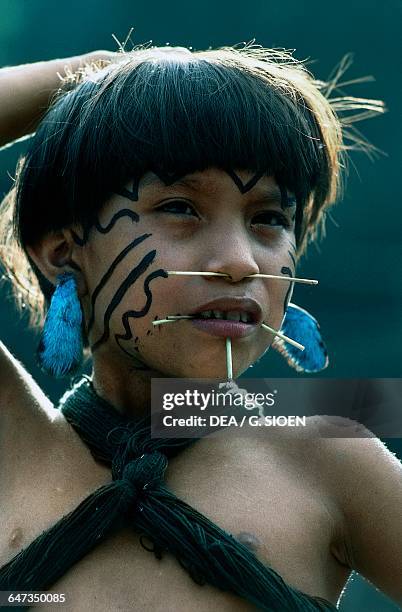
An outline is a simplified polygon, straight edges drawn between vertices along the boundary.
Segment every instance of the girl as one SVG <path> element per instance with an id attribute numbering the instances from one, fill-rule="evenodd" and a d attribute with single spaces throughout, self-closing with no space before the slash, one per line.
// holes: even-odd
<path id="1" fill-rule="evenodd" d="M 70 78 L 39 126 L 2 211 L 5 263 L 21 298 L 31 305 L 32 316 L 45 321 L 37 355 L 44 369 L 56 376 L 72 374 L 81 363 L 83 349 L 92 359 L 92 376 L 82 378 L 55 408 L 3 345 L 1 352 L 1 474 L 3 490 L 0 589 L 38 591 L 52 588 L 54 600 L 64 594 L 66 609 L 127 610 L 333 610 L 353 568 L 392 597 L 402 602 L 402 557 L 398 544 L 401 540 L 402 467 L 380 441 L 364 431 L 361 439 L 340 438 L 321 418 L 311 418 L 302 433 L 290 430 L 270 436 L 245 428 L 240 437 L 226 431 L 201 439 L 153 439 L 150 435 L 150 393 L 152 377 L 226 378 L 225 337 L 230 339 L 235 379 L 274 345 L 298 370 L 313 371 L 324 368 L 328 358 L 314 318 L 290 304 L 297 262 L 324 222 L 325 212 L 337 197 L 343 151 L 342 124 L 324 94 L 334 86 L 315 81 L 304 66 L 285 52 L 249 47 L 192 52 L 185 49 L 139 49 L 100 69 L 89 68 Z M 280 330 L 307 344 L 303 358 L 276 333 Z M 172 271 L 203 272 L 198 275 L 173 275 Z M 169 316 L 189 317 L 158 325 Z M 382 110 L 379 104 L 366 102 L 367 109 Z M 351 109 L 363 102 L 344 99 Z"/>

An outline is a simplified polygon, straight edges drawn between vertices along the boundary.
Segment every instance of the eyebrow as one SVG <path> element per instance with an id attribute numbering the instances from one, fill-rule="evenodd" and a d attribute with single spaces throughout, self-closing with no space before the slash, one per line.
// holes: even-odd
<path id="1" fill-rule="evenodd" d="M 163 188 L 167 188 L 177 186 L 181 186 L 187 188 L 191 188 L 195 190 L 201 190 L 202 186 L 203 180 L 195 177 L 186 176 L 180 178 L 169 185 L 167 185 L 157 176 L 151 176 L 141 179 L 140 187 L 142 188 L 155 185 Z M 280 188 L 276 185 L 270 185 L 270 186 L 259 189 L 257 197 L 261 201 L 283 205 L 283 195 Z M 287 196 L 285 199 L 284 208 L 292 208 L 296 207 L 296 199 L 293 195 L 287 194 L 285 189 L 284 191 Z M 252 189 L 249 193 L 252 193 Z"/>

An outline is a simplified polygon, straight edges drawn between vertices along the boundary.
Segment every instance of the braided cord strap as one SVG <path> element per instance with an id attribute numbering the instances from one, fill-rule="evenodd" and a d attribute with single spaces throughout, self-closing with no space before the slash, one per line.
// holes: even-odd
<path id="1" fill-rule="evenodd" d="M 302 612 L 336 610 L 335 606 L 324 599 L 310 596 L 288 585 L 277 572 L 263 563 L 243 544 L 175 495 L 164 483 L 164 476 L 169 460 L 198 439 L 151 439 L 150 416 L 137 421 L 129 421 L 95 393 L 89 378 L 84 376 L 62 399 L 59 406 L 66 418 L 90 449 L 95 459 L 111 467 L 112 483 L 102 486 L 80 503 L 76 509 L 63 517 L 18 554 L 0 570 L 0 590 L 46 590 L 99 543 L 123 526 L 130 525 L 153 543 L 152 551 L 159 560 L 164 551 L 174 555 L 182 566 L 199 585 L 209 583 L 222 590 L 233 592 L 262 610 Z"/>

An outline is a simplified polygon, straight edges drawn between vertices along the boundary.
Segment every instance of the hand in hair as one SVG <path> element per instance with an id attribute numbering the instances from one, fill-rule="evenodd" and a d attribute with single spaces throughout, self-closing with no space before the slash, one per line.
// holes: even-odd
<path id="1" fill-rule="evenodd" d="M 10 143 L 35 131 L 37 125 L 46 111 L 55 93 L 62 85 L 63 75 L 73 73 L 86 64 L 89 64 L 114 61 L 120 54 L 107 51 L 100 50 L 68 58 L 37 62 L 18 66 L 0 68 L 0 147 Z"/>

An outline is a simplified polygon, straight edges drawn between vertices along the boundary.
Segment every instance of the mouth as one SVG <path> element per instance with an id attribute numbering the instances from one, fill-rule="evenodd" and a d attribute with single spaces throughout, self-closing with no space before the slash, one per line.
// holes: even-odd
<path id="1" fill-rule="evenodd" d="M 240 298 L 232 297 L 230 298 L 222 298 L 211 301 L 196 308 L 189 313 L 193 318 L 189 321 L 193 326 L 202 331 L 215 336 L 239 338 L 247 336 L 254 333 L 263 320 L 263 315 L 261 306 L 254 300 L 250 298 Z"/>

